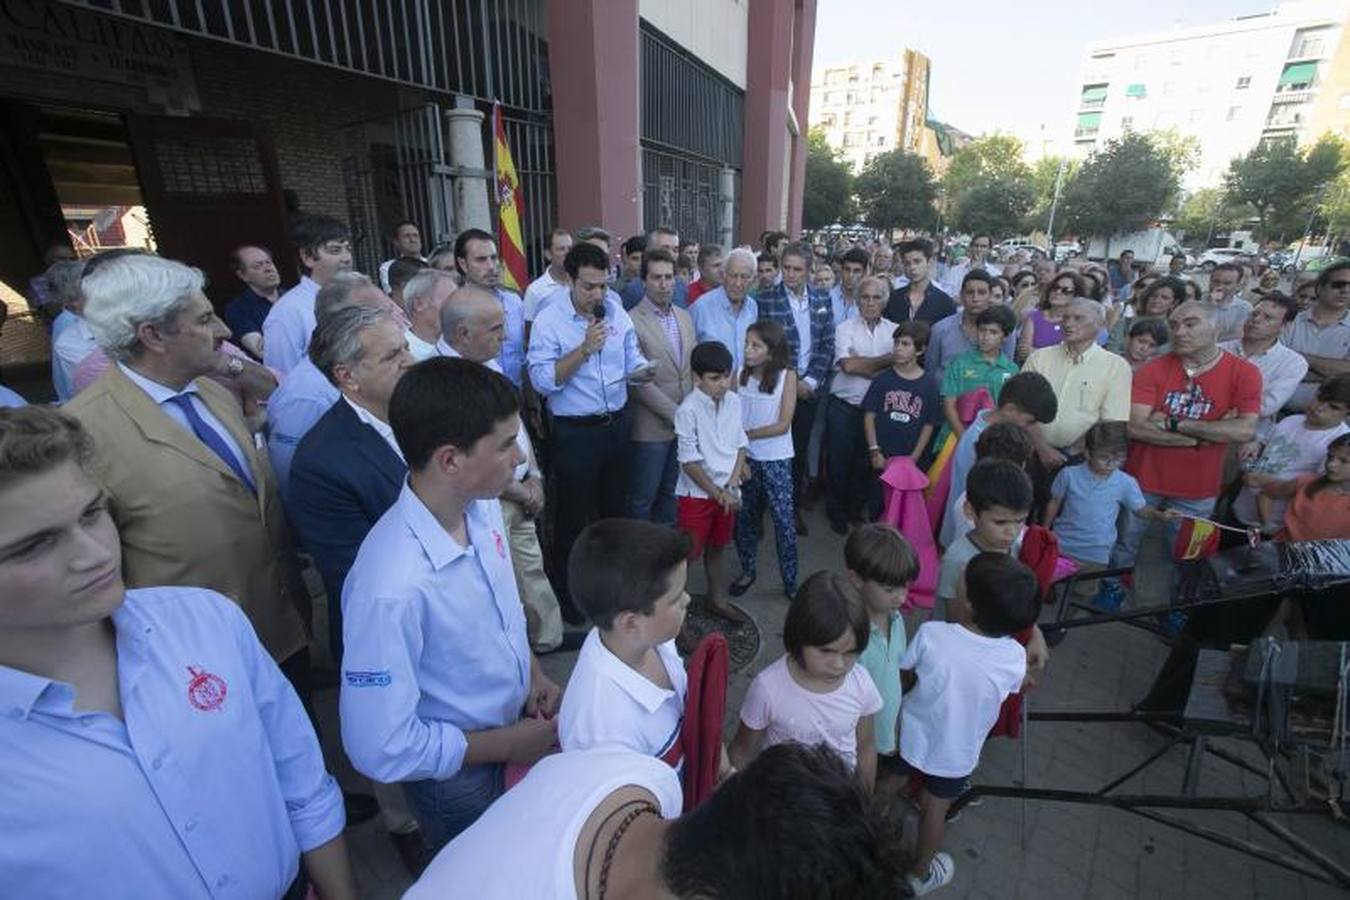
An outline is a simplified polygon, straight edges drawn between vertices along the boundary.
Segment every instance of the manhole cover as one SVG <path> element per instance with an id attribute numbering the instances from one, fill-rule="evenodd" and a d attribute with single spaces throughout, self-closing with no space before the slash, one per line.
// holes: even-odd
<path id="1" fill-rule="evenodd" d="M 727 640 L 730 670 L 734 672 L 744 671 L 753 663 L 759 651 L 761 639 L 758 627 L 752 617 L 743 623 L 735 623 L 705 610 L 702 596 L 695 596 L 686 612 L 686 627 L 694 639 L 693 646 L 711 631 L 718 631 Z M 744 611 L 743 607 L 733 603 L 736 608 Z"/>

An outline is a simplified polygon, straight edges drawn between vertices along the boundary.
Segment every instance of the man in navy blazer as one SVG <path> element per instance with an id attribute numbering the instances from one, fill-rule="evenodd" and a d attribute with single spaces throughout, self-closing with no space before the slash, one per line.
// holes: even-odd
<path id="1" fill-rule="evenodd" d="M 341 593 L 344 580 L 368 531 L 398 497 L 408 469 L 387 422 L 389 399 L 401 375 L 413 362 L 402 330 L 389 312 L 354 306 L 340 311 L 316 330 L 308 351 L 313 364 L 339 389 L 340 397 L 297 445 L 286 494 L 286 509 L 304 550 L 313 558 L 328 596 L 330 642 L 335 662 L 341 660 Z"/>

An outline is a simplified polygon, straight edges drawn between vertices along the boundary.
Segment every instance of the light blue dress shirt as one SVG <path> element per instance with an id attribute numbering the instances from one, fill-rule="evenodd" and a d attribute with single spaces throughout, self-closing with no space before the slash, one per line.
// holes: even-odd
<path id="1" fill-rule="evenodd" d="M 117 677 L 124 718 L 76 709 L 73 686 L 0 665 L 0 835 L 0 894 L 32 900 L 67 898 L 274 898 L 283 895 L 297 875 L 300 855 L 341 835 L 345 821 L 341 792 L 325 767 L 313 728 L 295 692 L 263 648 L 241 610 L 215 591 L 161 587 L 128 591 L 112 619 L 117 645 Z"/>
<path id="2" fill-rule="evenodd" d="M 63 309 L 52 322 L 51 335 L 52 355 L 51 368 L 54 391 L 58 402 L 62 403 L 70 399 L 74 393 L 71 375 L 74 367 L 67 365 L 56 351 L 56 347 L 66 331 L 78 324 L 79 318 L 71 310 Z"/>
<path id="3" fill-rule="evenodd" d="M 626 379 L 647 363 L 640 350 L 630 317 L 611 293 L 607 293 L 605 303 L 608 335 L 601 351 L 583 362 L 570 379 L 560 385 L 556 380 L 556 363 L 584 343 L 588 320 L 577 313 L 569 297 L 554 296 L 549 304 L 539 312 L 532 329 L 528 361 L 530 379 L 536 390 L 545 397 L 552 414 L 559 416 L 581 416 L 598 415 L 623 409 L 627 401 Z"/>
<path id="4" fill-rule="evenodd" d="M 381 783 L 450 778 L 461 769 L 467 747 L 466 733 L 506 726 L 518 721 L 529 691 L 532 659 L 499 501 L 474 500 L 466 512 L 469 547 L 459 545 L 406 483 L 397 501 L 378 521 L 363 542 L 345 583 L 342 597 L 344 649 L 339 707 L 343 745 L 356 770 Z"/>
<path id="5" fill-rule="evenodd" d="M 759 319 L 758 303 L 747 295 L 738 314 L 734 313 L 724 287 L 719 287 L 702 295 L 690 310 L 698 342 L 715 340 L 723 343 L 732 354 L 734 370 L 738 372 L 743 362 L 746 330 Z"/>
<path id="6" fill-rule="evenodd" d="M 223 441 L 238 462 L 241 470 L 252 473 L 252 469 L 249 460 L 229 431 L 200 398 L 196 385 L 191 383 L 181 391 L 176 391 L 150 379 L 122 364 L 117 363 L 122 372 L 151 398 L 167 416 L 195 438 L 195 433 L 183 410 L 169 400 L 180 395 L 189 395 L 194 408 L 202 419 Z"/>
<path id="7" fill-rule="evenodd" d="M 967 478 L 976 461 L 975 445 L 979 437 L 989 425 L 988 418 L 991 410 L 984 410 L 978 414 L 958 441 L 950 460 L 950 485 L 939 541 L 942 547 L 950 547 L 969 530 L 964 515 L 957 505 L 964 494 Z"/>
<path id="8" fill-rule="evenodd" d="M 340 397 L 340 392 L 307 357 L 282 379 L 280 385 L 269 398 L 266 408 L 269 456 L 282 496 L 286 496 L 290 465 L 299 442 Z"/>
<path id="9" fill-rule="evenodd" d="M 263 323 L 264 353 L 263 361 L 266 366 L 284 374 L 289 372 L 303 360 L 316 325 L 315 302 L 320 286 L 305 274 L 294 287 L 284 293 L 273 306 Z"/>
<path id="10" fill-rule="evenodd" d="M 4 386 L 0 386 L 0 408 L 16 408 L 23 407 L 28 405 L 27 401 L 20 395 L 16 392 Z"/>
<path id="11" fill-rule="evenodd" d="M 524 341 L 524 306 L 520 296 L 512 292 L 499 288 L 495 291 L 503 306 L 504 314 L 504 337 L 498 360 L 504 373 L 517 388 L 521 388 L 526 352 Z"/>

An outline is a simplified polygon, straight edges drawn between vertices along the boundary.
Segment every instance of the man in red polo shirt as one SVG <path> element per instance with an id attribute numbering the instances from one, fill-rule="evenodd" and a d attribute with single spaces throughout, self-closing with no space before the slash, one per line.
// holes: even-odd
<path id="1" fill-rule="evenodd" d="M 1128 429 L 1131 445 L 1124 469 L 1137 479 L 1150 507 L 1174 510 L 1184 516 L 1210 517 L 1221 488 L 1223 464 L 1230 445 L 1250 442 L 1255 432 L 1262 400 L 1262 378 L 1256 366 L 1217 347 L 1218 328 L 1212 305 L 1192 301 L 1178 306 L 1170 315 L 1171 351 L 1147 364 L 1134 374 Z M 1132 566 L 1149 520 L 1131 515 L 1121 532 L 1112 557 L 1112 566 Z M 1179 519 L 1168 526 L 1174 531 L 1181 526 Z"/>

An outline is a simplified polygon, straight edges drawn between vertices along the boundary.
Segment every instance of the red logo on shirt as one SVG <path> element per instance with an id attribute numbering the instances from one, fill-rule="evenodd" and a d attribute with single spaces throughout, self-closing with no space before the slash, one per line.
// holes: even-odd
<path id="1" fill-rule="evenodd" d="M 193 707 L 201 711 L 211 712 L 219 709 L 226 698 L 228 689 L 225 681 L 216 675 L 194 666 L 188 666 L 188 672 L 192 676 L 188 688 L 188 700 Z"/>
<path id="2" fill-rule="evenodd" d="M 498 532 L 494 530 L 493 535 L 497 552 L 501 558 L 505 559 L 507 555 L 505 544 L 502 535 Z"/>

